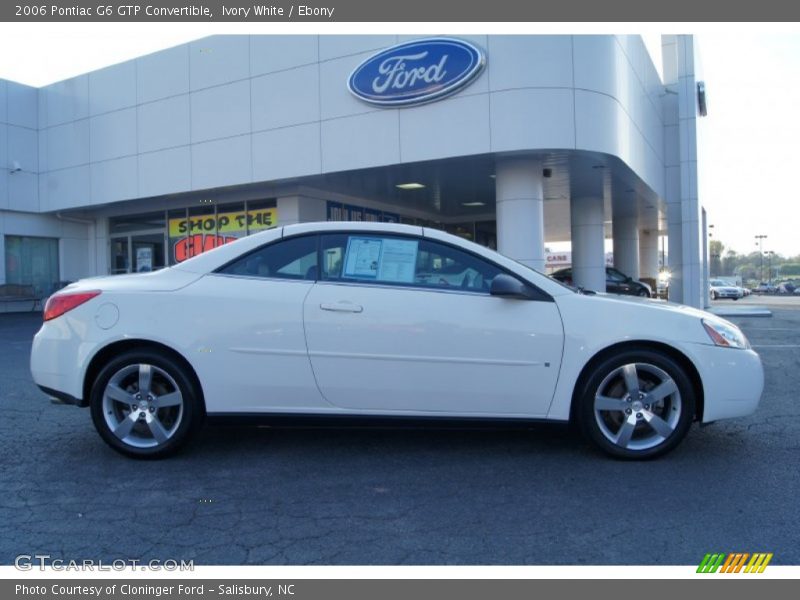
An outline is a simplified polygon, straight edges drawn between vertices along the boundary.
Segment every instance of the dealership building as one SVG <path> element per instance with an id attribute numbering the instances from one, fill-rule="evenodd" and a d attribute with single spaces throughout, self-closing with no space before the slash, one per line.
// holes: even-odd
<path id="1" fill-rule="evenodd" d="M 692 36 L 662 36 L 660 57 L 652 55 L 641 37 L 605 35 L 506 35 L 433 37 L 366 35 L 274 36 L 212 36 L 39 88 L 0 80 L 0 284 L 32 285 L 37 296 L 46 296 L 65 282 L 88 276 L 149 271 L 177 263 L 216 246 L 277 225 L 320 220 L 404 222 L 437 227 L 486 245 L 541 271 L 546 269 L 546 246 L 570 241 L 574 283 L 590 289 L 605 290 L 606 241 L 613 246 L 613 265 L 635 279 L 655 280 L 665 255 L 671 275 L 670 300 L 700 307 L 706 303 L 705 217 L 698 196 L 697 144 L 706 96 Z M 13 310 L 13 303 L 0 303 L 0 310 Z"/>

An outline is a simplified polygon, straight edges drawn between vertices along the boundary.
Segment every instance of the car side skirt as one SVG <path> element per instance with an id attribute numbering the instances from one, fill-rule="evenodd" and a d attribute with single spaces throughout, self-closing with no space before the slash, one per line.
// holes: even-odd
<path id="1" fill-rule="evenodd" d="M 564 425 L 569 423 L 565 420 L 556 420 L 547 418 L 474 416 L 463 417 L 447 416 L 336 414 L 304 413 L 262 413 L 211 413 L 207 415 L 208 423 L 214 425 L 235 425 L 270 426 L 290 428 L 294 427 L 367 428 L 438 428 L 447 429 L 524 428 L 529 425 L 547 424 Z"/>

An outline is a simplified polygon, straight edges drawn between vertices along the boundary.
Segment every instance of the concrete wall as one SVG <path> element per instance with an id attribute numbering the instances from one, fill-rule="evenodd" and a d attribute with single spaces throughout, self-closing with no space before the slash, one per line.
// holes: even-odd
<path id="1" fill-rule="evenodd" d="M 39 90 L 17 83 L 0 80 L 0 210 L 39 211 L 38 188 L 38 119 L 37 106 Z"/>
<path id="2" fill-rule="evenodd" d="M 355 65 L 379 50 L 412 36 L 214 36 L 43 87 L 38 92 L 38 111 L 34 113 L 28 100 L 24 122 L 12 134 L 1 131 L 14 155 L 24 156 L 31 169 L 13 184 L 27 191 L 15 195 L 16 209 L 48 212 L 142 197 L 361 168 L 465 155 L 537 149 L 583 149 L 612 154 L 624 160 L 659 196 L 664 194 L 664 155 L 663 118 L 658 97 L 664 89 L 640 36 L 460 36 L 487 50 L 487 67 L 477 80 L 449 99 L 414 108 L 380 109 L 359 101 L 347 91 L 345 81 Z M 21 97 L 14 84 L 3 84 L 9 98 Z"/>

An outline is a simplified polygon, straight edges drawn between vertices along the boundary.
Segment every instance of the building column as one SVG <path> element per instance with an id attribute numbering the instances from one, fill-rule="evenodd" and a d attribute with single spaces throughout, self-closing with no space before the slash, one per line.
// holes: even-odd
<path id="1" fill-rule="evenodd" d="M 539 271 L 544 272 L 545 267 L 542 165 L 539 160 L 526 158 L 499 159 L 496 166 L 496 210 L 498 251 L 505 255 Z"/>
<path id="2" fill-rule="evenodd" d="M 661 37 L 664 69 L 664 84 L 670 92 L 663 96 L 665 128 L 665 182 L 668 225 L 669 254 L 668 261 L 671 273 L 669 300 L 700 308 L 706 305 L 708 295 L 705 291 L 702 210 L 699 200 L 698 185 L 697 149 L 698 121 L 694 42 L 692 35 L 666 35 Z"/>
<path id="3" fill-rule="evenodd" d="M 668 299 L 673 302 L 683 303 L 683 282 L 684 278 L 682 266 L 683 260 L 683 244 L 682 215 L 680 199 L 674 202 L 668 200 L 667 205 L 668 241 L 668 264 L 670 275 Z M 679 169 L 670 167 L 667 170 L 667 176 L 677 180 L 677 185 L 680 186 L 680 176 Z"/>
<path id="4" fill-rule="evenodd" d="M 572 198 L 570 205 L 572 260 L 573 285 L 587 289 L 602 292 L 606 292 L 604 231 L 604 203 L 602 197 L 586 197 L 584 198 Z"/>
<path id="5" fill-rule="evenodd" d="M 639 252 L 640 278 L 648 278 L 657 280 L 659 268 L 658 265 L 659 260 L 658 253 L 658 249 L 659 235 L 657 231 L 649 230 L 641 230 L 639 233 Z"/>
<path id="6" fill-rule="evenodd" d="M 702 305 L 705 309 L 710 307 L 710 277 L 709 266 L 708 227 L 706 209 L 701 208 L 701 225 L 702 255 L 702 274 L 703 276 L 701 290 Z"/>
<path id="7" fill-rule="evenodd" d="M 634 279 L 639 279 L 640 275 L 639 258 L 639 240 L 638 217 L 620 217 L 614 216 L 612 223 L 614 266 L 626 275 Z"/>
<path id="8" fill-rule="evenodd" d="M 93 266 L 94 275 L 105 275 L 110 273 L 110 253 L 109 220 L 107 217 L 99 217 L 95 219 L 94 234 L 94 239 L 89 238 L 91 247 L 90 252 L 94 252 L 94 262 L 90 261 L 90 270 Z M 172 250 L 168 242 L 165 259 L 168 266 L 169 264 L 169 257 Z M 169 224 L 167 222 L 167 232 Z"/>
<path id="9" fill-rule="evenodd" d="M 283 196 L 277 199 L 277 225 L 282 226 L 306 222 L 323 221 L 327 221 L 327 204 L 325 200 L 302 195 Z"/>

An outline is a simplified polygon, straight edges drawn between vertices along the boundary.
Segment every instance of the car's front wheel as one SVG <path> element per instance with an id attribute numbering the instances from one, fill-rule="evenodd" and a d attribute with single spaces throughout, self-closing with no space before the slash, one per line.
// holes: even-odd
<path id="1" fill-rule="evenodd" d="M 694 389 L 682 366 L 665 353 L 643 348 L 627 350 L 605 359 L 595 366 L 586 380 L 579 400 L 578 413 L 579 421 L 584 434 L 601 449 L 615 457 L 630 459 L 647 459 L 659 456 L 673 449 L 687 433 L 692 423 L 695 411 Z"/>
<path id="2" fill-rule="evenodd" d="M 193 378 L 184 366 L 167 354 L 152 350 L 124 352 L 111 360 L 101 369 L 92 386 L 90 403 L 93 422 L 101 437 L 114 449 L 126 455 L 138 458 L 160 458 L 173 453 L 186 443 L 196 432 L 202 423 L 204 414 L 202 399 Z"/>

